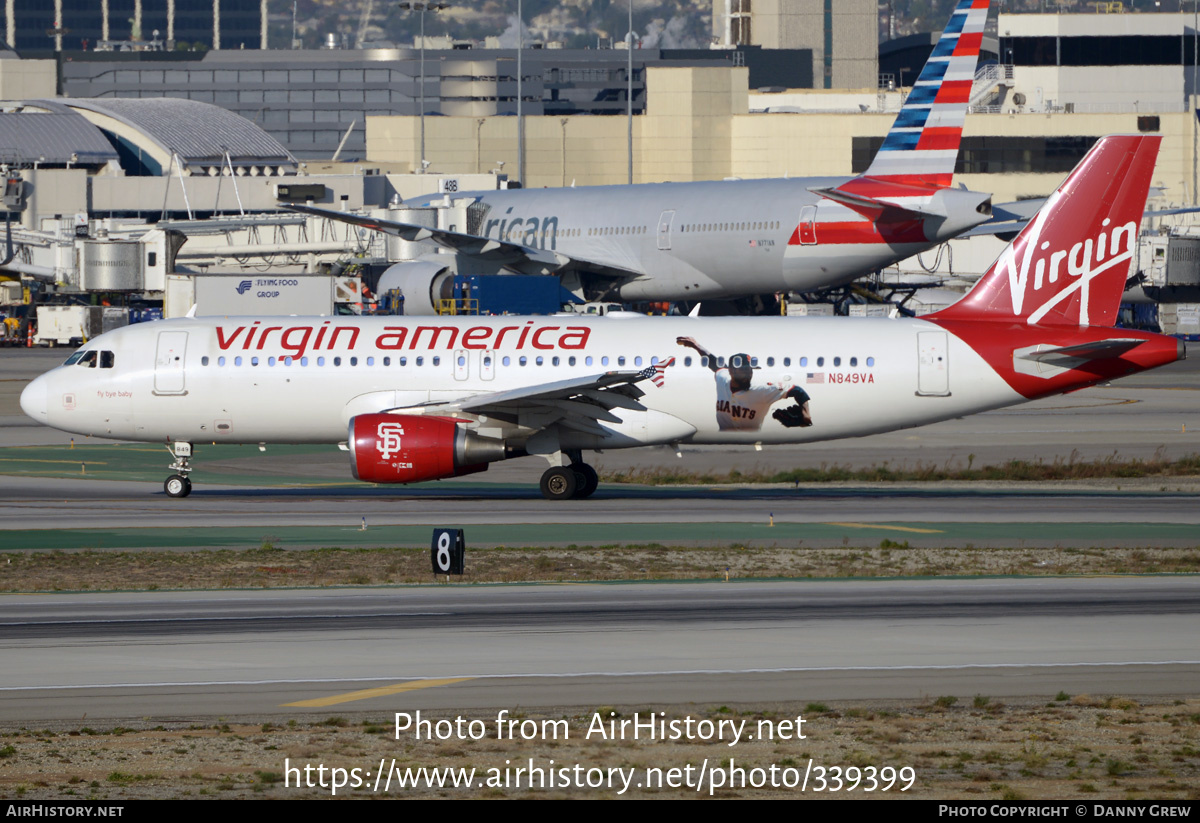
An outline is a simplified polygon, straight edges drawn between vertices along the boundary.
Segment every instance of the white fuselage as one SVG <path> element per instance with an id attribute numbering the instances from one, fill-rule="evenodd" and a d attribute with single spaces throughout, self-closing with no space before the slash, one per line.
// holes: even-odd
<path id="1" fill-rule="evenodd" d="M 902 429 L 1023 401 L 967 343 L 935 324 L 915 319 L 729 318 L 552 317 L 374 318 L 320 317 L 177 319 L 127 327 L 98 337 L 83 348 L 97 351 L 96 365 L 63 365 L 35 380 L 21 397 L 24 410 L 37 420 L 66 431 L 126 440 L 251 443 L 335 443 L 345 441 L 352 416 L 529 387 L 616 370 L 638 369 L 675 357 L 659 388 L 649 378 L 637 383 L 645 411 L 613 409 L 621 423 L 601 422 L 605 436 L 561 428 L 560 443 L 563 449 L 611 448 L 669 442 L 714 443 L 773 443 L 818 441 Z M 788 429 L 771 415 L 791 399 L 731 411 L 745 418 L 729 427 L 730 403 L 719 396 L 719 375 L 701 363 L 701 354 L 676 342 L 685 336 L 726 362 L 741 352 L 757 360 L 752 383 L 782 393 L 795 385 L 809 395 L 812 426 Z M 518 407 L 513 418 L 526 433 L 554 424 L 551 419 L 521 419 Z M 489 426 L 487 418 L 473 422 L 483 431 Z"/>

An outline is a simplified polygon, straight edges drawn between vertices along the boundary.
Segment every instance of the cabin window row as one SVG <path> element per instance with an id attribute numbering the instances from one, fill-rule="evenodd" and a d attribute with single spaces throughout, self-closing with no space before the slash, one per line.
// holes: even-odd
<path id="1" fill-rule="evenodd" d="M 435 355 L 428 358 L 421 356 L 346 357 L 336 356 L 299 357 L 217 356 L 216 363 L 217 367 L 232 366 L 310 366 L 377 366 L 390 367 L 394 358 L 398 367 L 407 367 L 410 362 L 417 367 L 441 365 L 442 357 Z M 498 358 L 504 367 L 536 365 L 567 366 L 631 366 L 658 365 L 662 360 L 657 356 L 646 357 L 640 356 L 567 356 L 505 356 Z M 701 367 L 710 368 L 714 361 L 717 368 L 738 368 L 746 365 L 743 355 L 735 355 L 731 358 L 702 356 L 697 359 Z M 861 361 L 856 355 L 847 358 L 818 356 L 811 360 L 811 365 L 824 368 L 828 362 L 832 367 L 858 367 Z M 782 366 L 792 367 L 794 358 L 769 356 L 765 358 L 749 357 L 749 366 L 753 368 Z M 80 354 L 92 354 L 90 362 L 93 367 L 96 360 L 94 352 L 76 354 L 64 365 L 87 365 Z M 100 352 L 100 368 L 113 368 L 113 352 Z M 810 366 L 810 357 L 800 356 L 794 362 L 798 367 Z M 467 356 L 460 354 L 455 357 L 456 366 L 467 367 Z M 484 355 L 481 362 L 484 367 L 492 367 L 494 361 L 492 355 Z M 686 356 L 681 360 L 684 367 L 693 367 L 694 357 Z M 862 362 L 868 369 L 875 366 L 875 357 L 867 357 Z M 212 360 L 206 355 L 201 357 L 201 366 L 209 366 Z"/>
<path id="2" fill-rule="evenodd" d="M 680 227 L 683 233 L 692 232 L 737 231 L 771 230 L 780 228 L 780 221 L 760 221 L 758 222 L 723 223 L 687 224 Z"/>
<path id="3" fill-rule="evenodd" d="M 221 355 L 215 360 L 218 367 L 230 365 L 237 367 L 245 365 L 254 366 L 265 365 L 271 367 L 278 365 L 287 366 L 298 365 L 304 367 L 311 365 L 322 367 L 329 365 L 336 367 L 347 365 L 354 367 L 361 365 L 374 366 L 378 363 L 383 366 L 391 366 L 393 358 L 389 356 L 378 358 L 371 356 L 360 358 L 356 356 L 346 357 L 337 356 L 331 357 L 319 356 L 311 358 L 307 356 L 296 357 L 290 356 L 277 357 L 237 356 L 230 358 Z M 440 356 L 425 357 L 418 356 L 411 359 L 415 366 L 425 366 L 427 358 L 431 366 L 439 366 L 442 360 Z M 400 367 L 408 366 L 410 357 L 399 357 L 395 360 Z M 206 366 L 210 365 L 211 359 L 207 355 L 201 357 L 201 365 Z"/>
<path id="4" fill-rule="evenodd" d="M 599 227 L 589 229 L 589 236 L 611 236 L 618 235 L 622 236 L 631 235 L 643 235 L 647 233 L 647 228 L 643 226 L 635 227 Z"/>
<path id="5" fill-rule="evenodd" d="M 834 367 L 842 367 L 844 363 L 849 367 L 854 368 L 860 366 L 860 359 L 856 355 L 845 359 L 841 356 L 834 356 L 830 358 L 823 356 L 818 356 L 810 361 L 809 356 L 802 356 L 795 359 L 796 366 L 807 367 L 811 364 L 820 367 L 825 367 L 827 363 Z M 757 357 L 749 357 L 749 364 L 751 368 L 760 368 L 764 361 L 767 368 L 778 366 L 787 367 L 793 366 L 793 358 L 789 357 L 777 358 L 773 356 L 769 356 L 764 359 Z M 735 355 L 727 361 L 725 357 L 714 357 L 718 368 L 732 367 L 737 368 L 745 365 L 743 355 Z M 861 361 L 868 368 L 874 367 L 875 359 L 872 355 Z M 711 367 L 711 362 L 709 356 L 701 356 L 700 365 L 706 367 Z M 692 357 L 684 357 L 684 366 L 692 366 Z"/>

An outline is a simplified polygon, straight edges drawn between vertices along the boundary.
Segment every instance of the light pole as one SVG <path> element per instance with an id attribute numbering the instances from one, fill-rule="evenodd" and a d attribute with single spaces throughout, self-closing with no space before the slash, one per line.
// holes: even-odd
<path id="1" fill-rule="evenodd" d="M 438 12 L 448 7 L 449 3 L 439 2 L 404 1 L 397 4 L 401 10 L 420 12 L 420 71 L 419 86 L 420 146 L 420 156 L 418 165 L 423 173 L 426 166 L 425 159 L 425 82 L 424 63 L 425 35 L 424 20 L 426 11 Z"/>
<path id="2" fill-rule="evenodd" d="M 524 147 L 524 129 L 522 104 L 523 92 L 522 84 L 523 78 L 522 63 L 523 41 L 523 20 L 522 1 L 518 0 L 518 34 L 517 57 L 517 114 L 518 148 L 517 154 L 518 168 L 518 180 L 521 186 L 525 186 L 524 167 L 525 152 Z"/>
<path id="3" fill-rule="evenodd" d="M 633 136 L 632 97 L 633 83 L 632 79 L 633 69 L 633 57 L 632 53 L 634 44 L 635 36 L 633 29 L 633 0 L 628 0 L 628 11 L 629 19 L 626 45 L 627 49 L 627 142 L 628 164 L 628 184 L 633 185 Z"/>

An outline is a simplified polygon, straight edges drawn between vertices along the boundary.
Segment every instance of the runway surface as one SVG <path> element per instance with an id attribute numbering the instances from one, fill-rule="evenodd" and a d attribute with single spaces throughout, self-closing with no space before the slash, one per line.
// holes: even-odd
<path id="1" fill-rule="evenodd" d="M 214 716 L 312 712 L 722 701 L 751 702 L 986 694 L 995 697 L 1071 693 L 1183 694 L 1193 692 L 1200 672 L 1200 650 L 1194 629 L 1200 608 L 1200 578 L 1142 578 L 1122 580 L 899 581 L 436 587 L 365 590 L 0 597 L 1 650 L 6 663 L 0 685 L 0 720 Z"/>
<path id="2" fill-rule="evenodd" d="M 394 489 L 348 488 L 310 490 L 225 488 L 198 491 L 186 500 L 169 499 L 146 484 L 0 477 L 0 532 L 8 548 L 197 548 L 213 546 L 258 546 L 268 534 L 277 545 L 297 547 L 427 545 L 432 527 L 467 527 L 470 545 L 661 543 L 715 544 L 805 541 L 805 545 L 876 543 L 885 536 L 924 545 L 1049 545 L 1188 546 L 1200 543 L 1200 491 L 1189 484 L 1184 491 L 1161 491 L 1158 483 L 1127 490 L 1039 486 L 1016 489 L 972 484 L 897 487 L 893 485 L 789 488 L 682 488 L 606 487 L 587 501 L 548 502 L 518 485 L 480 484 L 395 493 Z"/>

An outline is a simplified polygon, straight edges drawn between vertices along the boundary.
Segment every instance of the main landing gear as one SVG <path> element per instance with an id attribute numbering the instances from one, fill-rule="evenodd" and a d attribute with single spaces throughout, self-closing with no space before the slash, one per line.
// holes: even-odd
<path id="1" fill-rule="evenodd" d="M 540 486 L 543 497 L 550 500 L 582 499 L 589 497 L 598 489 L 598 475 L 594 468 L 583 462 L 576 456 L 568 466 L 553 466 L 545 471 L 541 477 Z"/>
<path id="2" fill-rule="evenodd" d="M 188 496 L 192 489 L 192 484 L 188 476 L 191 470 L 190 461 L 192 454 L 192 444 L 188 442 L 177 441 L 167 448 L 175 459 L 168 468 L 177 472 L 166 479 L 164 483 L 164 491 L 171 498 L 183 498 Z"/>

